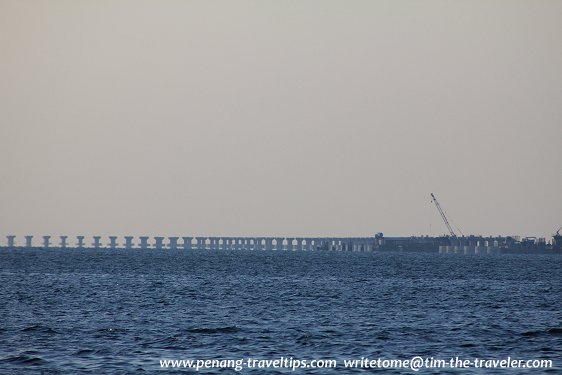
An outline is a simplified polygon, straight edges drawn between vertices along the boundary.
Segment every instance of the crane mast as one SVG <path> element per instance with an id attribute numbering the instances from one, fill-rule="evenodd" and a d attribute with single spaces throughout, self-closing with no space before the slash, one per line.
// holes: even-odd
<path id="1" fill-rule="evenodd" d="M 431 193 L 432 202 L 434 203 L 440 214 L 444 222 L 448 229 L 450 234 L 452 238 L 457 238 L 457 237 L 452 228 L 441 206 L 433 193 Z"/>

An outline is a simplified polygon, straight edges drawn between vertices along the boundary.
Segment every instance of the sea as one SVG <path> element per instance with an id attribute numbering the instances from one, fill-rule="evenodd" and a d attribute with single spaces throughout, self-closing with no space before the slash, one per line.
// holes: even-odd
<path id="1" fill-rule="evenodd" d="M 276 251 L 174 250 L 119 250 L 18 248 L 0 250 L 0 374 L 103 374 L 154 373 L 329 374 L 344 373 L 439 374 L 443 373 L 508 374 L 562 373 L 562 256 L 543 254 L 462 255 L 458 254 Z M 493 368 L 491 360 L 551 360 L 550 368 Z M 183 368 L 163 367 L 161 360 L 208 361 L 210 368 Z M 440 367 L 438 360 L 449 361 L 471 361 L 468 367 Z M 372 367 L 345 368 L 345 360 L 362 360 Z M 408 361 L 420 357 L 427 366 L 413 369 Z M 227 367 L 236 360 L 250 361 L 238 369 Z M 476 359 L 486 361 L 474 366 Z"/>

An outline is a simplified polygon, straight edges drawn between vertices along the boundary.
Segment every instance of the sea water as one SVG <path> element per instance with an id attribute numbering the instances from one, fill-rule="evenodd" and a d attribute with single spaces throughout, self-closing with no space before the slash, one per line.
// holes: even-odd
<path id="1" fill-rule="evenodd" d="M 240 373 L 347 373 L 353 370 L 343 368 L 343 361 L 351 359 L 407 359 L 416 356 L 439 359 L 459 358 L 464 359 L 549 359 L 553 361 L 552 369 L 533 369 L 532 373 L 562 373 L 562 258 L 558 255 L 466 255 L 448 254 L 255 251 L 151 250 L 1 249 L 0 254 L 0 373 L 84 373 L 175 372 L 160 366 L 161 359 L 187 359 L 200 360 L 252 358 L 262 360 L 289 358 L 301 360 L 330 359 L 338 361 L 338 368 L 327 369 L 243 368 Z M 528 373 L 532 370 L 486 369 L 485 373 Z M 458 373 L 458 369 L 422 369 L 420 373 Z M 201 369 L 200 373 L 236 373 L 231 369 Z M 410 368 L 383 371 L 394 373 L 413 373 Z M 482 369 L 470 368 L 461 372 L 484 373 Z"/>

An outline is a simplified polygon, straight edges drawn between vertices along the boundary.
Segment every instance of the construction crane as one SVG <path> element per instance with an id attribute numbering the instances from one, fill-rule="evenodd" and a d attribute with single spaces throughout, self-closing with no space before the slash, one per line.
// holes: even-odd
<path id="1" fill-rule="evenodd" d="M 560 231 L 562 230 L 562 227 L 560 227 L 553 236 L 553 241 L 552 245 L 554 250 L 562 251 L 562 235 L 560 235 Z"/>
<path id="2" fill-rule="evenodd" d="M 450 234 L 452 238 L 457 238 L 457 236 L 454 231 L 447 218 L 437 199 L 433 193 L 431 193 L 432 202 L 434 203 L 440 214 Z M 457 228 L 461 235 L 464 237 L 464 235 L 461 230 Z"/>

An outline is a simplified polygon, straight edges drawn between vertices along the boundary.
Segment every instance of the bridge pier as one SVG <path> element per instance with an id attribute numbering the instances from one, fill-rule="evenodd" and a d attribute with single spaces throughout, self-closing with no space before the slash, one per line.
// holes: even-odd
<path id="1" fill-rule="evenodd" d="M 109 243 L 109 247 L 112 251 L 113 250 L 117 249 L 118 246 L 117 239 L 119 237 L 115 236 L 110 236 L 108 237 L 110 241 Z"/>
<path id="2" fill-rule="evenodd" d="M 178 246 L 178 241 L 179 237 L 168 237 L 169 243 L 169 248 L 172 250 L 176 250 Z"/>
<path id="3" fill-rule="evenodd" d="M 154 246 L 156 250 L 162 250 L 163 248 L 163 243 L 164 237 L 154 237 L 155 242 L 155 246 Z"/>
<path id="4" fill-rule="evenodd" d="M 204 237 L 196 237 L 196 242 L 197 240 L 196 247 L 198 250 L 202 250 L 205 249 L 205 242 L 206 238 Z"/>
<path id="5" fill-rule="evenodd" d="M 7 245 L 8 248 L 14 248 L 16 244 L 15 240 L 16 238 L 16 236 L 14 235 L 10 235 L 6 236 L 7 240 L 8 240 Z"/>
<path id="6" fill-rule="evenodd" d="M 51 236 L 43 236 L 43 246 L 46 250 L 47 249 L 50 247 L 50 240 Z"/>
<path id="7" fill-rule="evenodd" d="M 182 237 L 183 242 L 183 246 L 184 250 L 192 250 L 192 241 L 193 237 Z"/>
<path id="8" fill-rule="evenodd" d="M 26 243 L 25 247 L 29 248 L 33 247 L 32 240 L 33 240 L 33 236 L 31 235 L 26 235 L 25 237 Z"/>
<path id="9" fill-rule="evenodd" d="M 124 237 L 125 241 L 125 244 L 123 245 L 126 247 L 124 248 L 129 250 L 133 248 L 133 241 L 134 237 L 132 236 L 126 236 Z"/>
<path id="10" fill-rule="evenodd" d="M 67 240 L 68 236 L 60 236 L 60 248 L 65 249 L 67 246 Z"/>
<path id="11" fill-rule="evenodd" d="M 84 247 L 84 236 L 80 236 L 82 235 L 76 237 L 77 239 L 77 248 L 79 249 L 83 249 Z"/>
<path id="12" fill-rule="evenodd" d="M 144 250 L 149 248 L 149 244 L 148 243 L 149 237 L 147 236 L 140 236 L 139 239 L 140 243 L 139 244 L 140 249 L 142 249 Z"/>
<path id="13" fill-rule="evenodd" d="M 93 236 L 93 241 L 94 241 L 92 245 L 93 245 L 95 249 L 98 249 L 102 247 L 101 244 L 101 236 Z"/>

